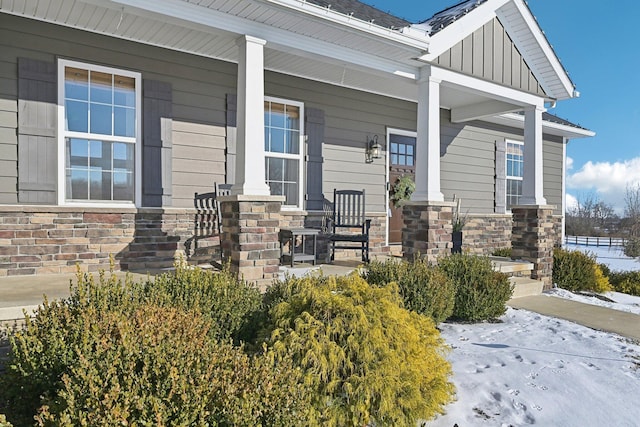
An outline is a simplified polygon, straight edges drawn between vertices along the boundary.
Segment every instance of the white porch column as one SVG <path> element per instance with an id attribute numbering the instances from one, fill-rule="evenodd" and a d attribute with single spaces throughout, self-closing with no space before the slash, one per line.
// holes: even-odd
<path id="1" fill-rule="evenodd" d="M 264 121 L 264 46 L 267 41 L 246 35 L 238 39 L 239 51 L 237 90 L 237 148 L 235 184 L 232 188 L 232 194 L 257 195 L 270 195 L 270 190 L 265 181 Z"/>
<path id="2" fill-rule="evenodd" d="M 525 109 L 524 140 L 523 192 L 520 202 L 523 205 L 546 205 L 546 200 L 543 194 L 543 146 L 542 123 L 542 113 L 546 110 L 542 107 L 538 106 L 531 106 Z"/>
<path id="3" fill-rule="evenodd" d="M 416 171 L 415 175 L 416 189 L 411 197 L 411 201 L 444 201 L 444 196 L 441 191 L 440 182 L 440 80 L 430 76 L 423 76 L 418 86 L 417 132 L 416 151 Z"/>

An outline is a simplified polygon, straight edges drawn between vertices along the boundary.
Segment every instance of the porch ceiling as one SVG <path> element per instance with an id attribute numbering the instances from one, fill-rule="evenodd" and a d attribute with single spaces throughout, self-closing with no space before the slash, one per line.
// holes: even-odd
<path id="1" fill-rule="evenodd" d="M 352 18 L 312 4 L 295 0 L 34 0 L 0 0 L 0 11 L 11 14 L 137 42 L 230 62 L 237 62 L 238 49 L 235 41 L 240 35 L 247 34 L 267 40 L 265 59 L 265 69 L 352 88 L 404 99 L 415 98 L 415 78 L 423 64 L 415 59 L 428 48 L 428 36 L 405 30 L 385 28 Z"/>

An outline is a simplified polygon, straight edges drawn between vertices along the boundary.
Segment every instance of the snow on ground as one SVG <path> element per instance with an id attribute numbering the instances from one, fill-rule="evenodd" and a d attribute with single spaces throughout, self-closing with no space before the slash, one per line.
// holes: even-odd
<path id="1" fill-rule="evenodd" d="M 517 426 L 532 425 L 569 427 L 640 426 L 640 406 L 635 402 L 640 393 L 640 345 L 617 335 L 597 331 L 566 321 L 536 314 L 528 311 L 509 308 L 501 323 L 463 324 L 447 323 L 440 325 L 443 337 L 453 349 L 449 356 L 454 372 L 453 381 L 457 389 L 457 400 L 445 408 L 447 414 L 425 423 L 429 427 Z M 640 298 L 612 292 L 605 295 L 617 303 L 607 302 L 591 297 L 577 295 L 562 289 L 554 289 L 549 295 L 640 314 Z M 640 261 L 623 255 L 621 248 L 595 247 L 568 245 L 567 249 L 594 253 L 599 263 L 605 263 L 614 271 L 640 270 Z"/>
<path id="2" fill-rule="evenodd" d="M 625 271 L 640 270 L 640 259 L 628 257 L 624 255 L 622 247 L 616 246 L 609 247 L 603 246 L 591 246 L 568 244 L 563 249 L 570 250 L 578 250 L 587 253 L 595 254 L 598 262 L 608 265 L 612 271 Z"/>
<path id="3" fill-rule="evenodd" d="M 441 324 L 442 335 L 453 350 L 449 355 L 454 371 L 453 381 L 457 389 L 457 401 L 445 407 L 446 414 L 426 423 L 425 426 L 434 427 L 511 426 L 535 425 L 572 427 L 605 426 L 638 426 L 640 422 L 640 405 L 635 401 L 640 394 L 640 346 L 618 336 L 593 330 L 573 323 L 528 312 L 509 308 L 501 323 L 461 324 Z"/>

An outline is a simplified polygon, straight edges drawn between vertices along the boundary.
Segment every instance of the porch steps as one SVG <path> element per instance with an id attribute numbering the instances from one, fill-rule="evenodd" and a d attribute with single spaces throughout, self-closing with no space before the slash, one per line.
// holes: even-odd
<path id="1" fill-rule="evenodd" d="M 514 286 L 512 298 L 517 298 L 541 294 L 543 290 L 543 285 L 542 281 L 530 278 L 534 266 L 532 263 L 525 261 L 513 260 L 509 258 L 499 257 L 490 257 L 495 270 L 507 274 L 510 281 Z"/>

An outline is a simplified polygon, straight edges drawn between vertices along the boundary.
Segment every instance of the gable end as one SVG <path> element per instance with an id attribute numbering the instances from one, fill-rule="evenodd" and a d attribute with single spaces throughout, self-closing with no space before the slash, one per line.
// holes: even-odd
<path id="1" fill-rule="evenodd" d="M 437 65 L 514 88 L 538 95 L 547 96 L 545 92 L 497 17 L 493 19 L 458 43 L 450 49 L 439 56 L 434 61 Z"/>

